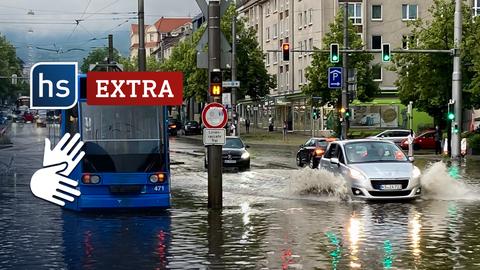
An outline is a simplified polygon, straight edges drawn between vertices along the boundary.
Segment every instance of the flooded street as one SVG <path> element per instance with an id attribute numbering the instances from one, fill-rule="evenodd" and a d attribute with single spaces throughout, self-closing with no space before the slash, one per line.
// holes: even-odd
<path id="1" fill-rule="evenodd" d="M 190 140 L 175 138 L 171 140 L 172 160 L 172 208 L 164 211 L 152 212 L 78 213 L 69 211 L 34 197 L 29 188 L 30 177 L 41 165 L 46 129 L 35 128 L 30 125 L 13 125 L 11 133 L 14 146 L 0 150 L 0 269 L 267 269 L 480 269 L 480 161 L 469 160 L 454 172 L 444 163 L 418 156 L 415 162 L 422 170 L 422 186 L 425 194 L 422 199 L 409 202 L 368 202 L 351 199 L 347 193 L 348 188 L 344 180 L 322 171 L 295 168 L 294 155 L 288 155 L 289 151 L 263 149 L 252 147 L 252 170 L 244 172 L 228 172 L 223 174 L 224 208 L 222 212 L 207 210 L 207 175 L 203 166 L 203 146 Z"/>

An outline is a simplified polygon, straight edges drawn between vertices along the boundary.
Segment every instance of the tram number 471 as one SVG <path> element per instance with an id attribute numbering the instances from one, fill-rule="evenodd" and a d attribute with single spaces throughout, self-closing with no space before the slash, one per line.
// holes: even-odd
<path id="1" fill-rule="evenodd" d="M 164 186 L 160 185 L 158 186 L 154 186 L 153 189 L 154 191 L 158 191 L 159 192 L 164 191 Z"/>

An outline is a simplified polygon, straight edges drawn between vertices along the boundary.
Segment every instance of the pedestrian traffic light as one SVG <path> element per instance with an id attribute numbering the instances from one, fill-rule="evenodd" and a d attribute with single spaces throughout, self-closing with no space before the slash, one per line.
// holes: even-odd
<path id="1" fill-rule="evenodd" d="M 337 43 L 333 43 L 331 44 L 330 45 L 330 62 L 333 63 L 338 63 L 340 59 L 339 52 L 339 44 Z"/>
<path id="2" fill-rule="evenodd" d="M 448 104 L 448 111 L 447 116 L 448 120 L 453 121 L 455 119 L 454 106 L 454 102 L 451 100 Z"/>
<path id="3" fill-rule="evenodd" d="M 222 72 L 219 70 L 215 70 L 210 72 L 210 85 L 209 92 L 210 96 L 215 97 L 217 97 L 222 95 Z"/>
<path id="4" fill-rule="evenodd" d="M 453 128 L 453 133 L 457 134 L 459 131 L 458 125 L 456 123 Z"/>
<path id="5" fill-rule="evenodd" d="M 382 46 L 382 61 L 385 62 L 390 62 L 391 58 L 390 44 L 388 43 L 383 43 Z"/>
<path id="6" fill-rule="evenodd" d="M 347 109 L 345 112 L 345 118 L 348 119 L 350 118 L 351 114 L 350 109 Z"/>
<path id="7" fill-rule="evenodd" d="M 318 113 L 318 109 L 316 108 L 314 108 L 312 112 L 312 117 L 314 120 L 318 119 L 318 115 L 319 117 Z"/>
<path id="8" fill-rule="evenodd" d="M 283 43 L 282 45 L 283 61 L 289 61 L 290 55 L 290 48 L 289 43 Z"/>

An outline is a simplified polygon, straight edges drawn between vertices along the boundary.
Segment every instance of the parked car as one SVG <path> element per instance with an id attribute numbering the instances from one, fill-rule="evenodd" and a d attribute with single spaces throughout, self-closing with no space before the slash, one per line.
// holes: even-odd
<path id="1" fill-rule="evenodd" d="M 47 121 L 47 111 L 45 110 L 38 110 L 37 115 L 35 115 L 35 120 L 37 127 L 46 127 Z"/>
<path id="2" fill-rule="evenodd" d="M 305 144 L 300 145 L 299 149 L 296 155 L 296 162 L 297 166 L 302 167 L 306 164 L 309 164 L 310 168 L 317 168 L 320 160 L 324 153 L 328 145 L 328 143 L 335 140 L 335 138 L 311 138 L 304 143 Z"/>
<path id="3" fill-rule="evenodd" d="M 182 126 L 180 122 L 180 121 L 177 120 L 172 118 L 169 118 L 168 127 L 168 131 L 170 136 L 176 136 L 178 132 L 178 130 L 180 130 Z"/>
<path id="4" fill-rule="evenodd" d="M 399 144 L 409 136 L 410 132 L 410 130 L 406 129 L 393 129 L 391 130 L 386 130 L 376 135 L 368 137 L 368 138 L 375 139 L 379 139 L 388 140 L 393 142 L 397 144 Z"/>
<path id="5" fill-rule="evenodd" d="M 202 133 L 202 130 L 199 123 L 196 121 L 187 121 L 184 127 L 185 135 L 189 135 L 200 134 Z"/>
<path id="6" fill-rule="evenodd" d="M 34 121 L 34 115 L 33 113 L 29 111 L 25 111 L 23 115 L 23 121 L 26 123 L 33 123 Z"/>
<path id="7" fill-rule="evenodd" d="M 245 149 L 250 147 L 244 144 L 242 140 L 238 137 L 234 136 L 227 136 L 225 145 L 223 145 L 222 152 L 222 159 L 223 167 L 237 168 L 240 170 L 246 170 L 250 169 L 250 153 Z M 204 164 L 206 169 L 208 165 L 208 161 L 207 154 L 205 154 Z"/>
<path id="8" fill-rule="evenodd" d="M 412 199 L 421 196 L 420 176 L 421 172 L 405 155 L 403 151 L 393 142 L 370 139 L 353 140 L 335 141 L 330 144 L 320 162 L 320 168 L 343 176 L 348 182 L 352 196 L 367 199 Z"/>
<path id="9" fill-rule="evenodd" d="M 425 149 L 435 149 L 435 130 L 428 130 L 415 137 L 413 143 L 413 148 L 414 150 Z M 408 143 L 407 139 L 406 139 L 401 142 L 400 147 L 405 150 L 409 149 L 408 148 Z"/>

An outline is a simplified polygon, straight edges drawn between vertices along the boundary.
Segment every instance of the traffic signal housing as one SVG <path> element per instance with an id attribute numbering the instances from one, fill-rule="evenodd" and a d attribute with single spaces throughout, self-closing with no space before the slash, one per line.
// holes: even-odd
<path id="1" fill-rule="evenodd" d="M 218 70 L 213 70 L 215 71 L 211 71 L 210 76 L 210 85 L 209 92 L 210 96 L 214 97 L 218 97 L 222 95 L 223 90 L 222 89 L 222 72 Z"/>
<path id="2" fill-rule="evenodd" d="M 448 109 L 447 116 L 448 120 L 452 121 L 455 120 L 455 116 L 454 105 L 455 103 L 452 101 L 451 100 L 448 104 Z"/>
<path id="3" fill-rule="evenodd" d="M 283 61 L 289 61 L 290 57 L 290 47 L 289 43 L 283 43 L 282 46 Z"/>
<path id="4" fill-rule="evenodd" d="M 390 62 L 391 58 L 391 54 L 390 45 L 389 43 L 383 43 L 382 46 L 382 61 L 385 62 Z"/>
<path id="5" fill-rule="evenodd" d="M 338 63 L 340 59 L 339 50 L 339 44 L 337 43 L 333 43 L 331 44 L 330 45 L 330 62 L 333 63 Z"/>
<path id="6" fill-rule="evenodd" d="M 314 108 L 312 112 L 312 117 L 314 120 L 318 119 L 319 115 L 319 112 L 317 108 Z"/>

